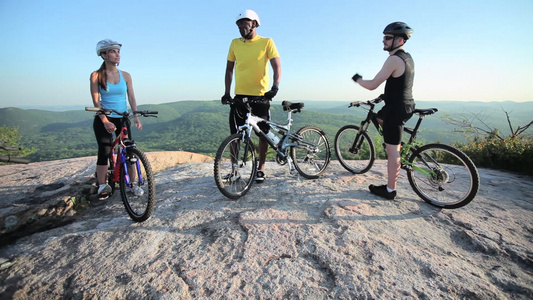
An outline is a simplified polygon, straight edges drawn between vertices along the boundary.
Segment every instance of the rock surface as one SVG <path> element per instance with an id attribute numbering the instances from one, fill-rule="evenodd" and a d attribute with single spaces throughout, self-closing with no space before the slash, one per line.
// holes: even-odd
<path id="1" fill-rule="evenodd" d="M 267 162 L 267 180 L 262 184 L 254 184 L 247 196 L 235 201 L 226 198 L 217 190 L 213 177 L 213 165 L 207 157 L 195 163 L 151 154 L 150 160 L 154 166 L 164 164 L 156 174 L 157 204 L 153 216 L 144 223 L 134 223 L 127 216 L 118 193 L 108 200 L 96 200 L 87 190 L 94 182 L 94 157 L 20 165 L 0 166 L 0 206 L 3 243 L 0 249 L 0 299 L 375 299 L 533 299 L 533 221 L 532 177 L 480 168 L 481 186 L 478 196 L 467 206 L 454 210 L 440 210 L 421 201 L 411 189 L 403 171 L 399 181 L 399 197 L 392 201 L 378 199 L 367 191 L 368 184 L 384 182 L 385 162 L 380 160 L 366 175 L 351 175 L 334 160 L 323 176 L 315 181 L 288 175 L 287 167 Z M 12 234 L 34 226 L 55 204 L 56 225 L 18 236 Z M 9 218 L 35 207 L 45 212 L 33 222 Z M 73 198 L 86 199 L 87 204 L 73 203 Z M 201 159 L 191 153 L 190 159 Z"/>

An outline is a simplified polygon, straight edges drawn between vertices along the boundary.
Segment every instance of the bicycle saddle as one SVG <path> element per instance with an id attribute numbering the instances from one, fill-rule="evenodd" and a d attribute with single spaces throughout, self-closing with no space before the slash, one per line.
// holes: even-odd
<path id="1" fill-rule="evenodd" d="M 282 102 L 283 110 L 286 111 L 290 109 L 290 110 L 294 110 L 297 112 L 301 112 L 301 110 L 304 106 L 304 103 L 300 102 L 296 103 L 293 103 L 289 101 L 284 101 Z"/>
<path id="2" fill-rule="evenodd" d="M 438 109 L 436 108 L 431 108 L 429 109 L 416 109 L 415 108 L 414 113 L 421 115 L 430 115 L 438 111 Z"/>

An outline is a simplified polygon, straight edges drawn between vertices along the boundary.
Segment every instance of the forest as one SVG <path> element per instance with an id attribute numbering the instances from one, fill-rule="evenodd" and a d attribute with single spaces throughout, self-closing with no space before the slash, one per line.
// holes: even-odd
<path id="1" fill-rule="evenodd" d="M 160 104 L 140 105 L 139 110 L 158 110 L 158 118 L 142 118 L 143 130 L 132 129 L 132 135 L 139 148 L 145 151 L 170 151 L 181 150 L 214 156 L 220 144 L 229 133 L 228 119 L 229 107 L 222 105 L 218 101 L 182 101 Z M 37 109 L 10 108 L 0 108 L 0 126 L 17 129 L 20 134 L 18 143 L 21 147 L 34 150 L 28 157 L 32 162 L 96 155 L 96 143 L 92 127 L 94 113 L 85 111 L 82 106 L 78 110 L 56 111 Z M 439 112 L 424 119 L 418 139 L 424 142 L 441 142 L 449 144 L 466 143 L 469 135 L 456 126 L 445 121 L 451 116 L 458 120 L 483 121 L 484 125 L 504 131 L 509 127 L 504 111 L 509 113 L 515 125 L 528 124 L 533 114 L 533 102 L 527 102 L 465 102 L 453 102 L 449 101 L 433 102 L 419 101 L 416 108 L 438 107 Z M 293 131 L 307 125 L 317 126 L 325 131 L 332 147 L 337 130 L 347 124 L 359 124 L 366 114 L 363 108 L 348 108 L 349 101 L 303 101 L 306 107 L 301 112 L 293 115 Z M 287 113 L 283 111 L 279 101 L 273 101 L 271 107 L 272 120 L 279 123 L 286 123 Z M 406 126 L 413 126 L 417 118 L 413 117 Z M 371 136 L 375 137 L 376 133 L 371 131 Z M 525 134 L 531 134 L 530 128 Z"/>

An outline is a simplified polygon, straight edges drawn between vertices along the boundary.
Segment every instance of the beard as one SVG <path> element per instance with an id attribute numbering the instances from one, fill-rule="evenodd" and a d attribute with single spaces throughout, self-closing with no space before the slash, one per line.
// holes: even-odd
<path id="1" fill-rule="evenodd" d="M 242 37 L 246 39 L 251 39 L 252 37 L 253 28 L 248 26 L 246 27 L 239 27 L 239 31 Z"/>

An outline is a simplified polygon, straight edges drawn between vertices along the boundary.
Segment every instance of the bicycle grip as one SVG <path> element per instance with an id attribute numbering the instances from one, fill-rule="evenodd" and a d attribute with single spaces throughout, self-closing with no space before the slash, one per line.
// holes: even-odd
<path id="1" fill-rule="evenodd" d="M 85 107 L 86 112 L 87 111 L 90 111 L 97 112 L 101 110 L 103 108 L 95 107 Z"/>

